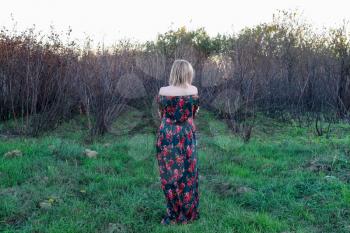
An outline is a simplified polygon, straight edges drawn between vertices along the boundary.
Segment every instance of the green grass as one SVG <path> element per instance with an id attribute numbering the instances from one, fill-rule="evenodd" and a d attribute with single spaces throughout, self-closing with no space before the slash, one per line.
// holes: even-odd
<path id="1" fill-rule="evenodd" d="M 232 134 L 225 124 L 203 109 L 197 119 L 200 183 L 200 206 L 201 218 L 192 224 L 179 226 L 163 226 L 159 224 L 162 216 L 165 212 L 165 201 L 160 185 L 154 147 L 156 127 L 139 112 L 135 110 L 120 118 L 113 126 L 112 133 L 99 138 L 89 145 L 86 140 L 86 120 L 79 117 L 63 124 L 57 129 L 36 138 L 0 138 L 0 232 L 7 232 L 185 232 L 192 233 L 216 232 L 220 233 L 233 232 L 241 233 L 250 232 L 306 232 L 350 232 L 350 126 L 340 123 L 333 126 L 333 130 L 329 136 L 316 137 L 313 133 L 313 129 L 285 123 L 259 116 L 250 141 L 246 144 L 238 137 Z M 15 149 L 23 151 L 23 157 L 13 158 L 4 158 L 2 154 Z M 86 148 L 98 151 L 98 157 L 94 159 L 84 157 L 83 152 Z M 50 208 L 41 208 L 40 203 L 45 201 L 51 203 Z M 3 123 L 0 129 L 6 128 Z"/>

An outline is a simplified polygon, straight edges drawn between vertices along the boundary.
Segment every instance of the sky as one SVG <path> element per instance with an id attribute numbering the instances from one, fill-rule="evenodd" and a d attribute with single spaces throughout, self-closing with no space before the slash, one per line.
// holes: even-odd
<path id="1" fill-rule="evenodd" d="M 89 35 L 93 40 L 110 44 L 121 39 L 128 39 L 141 42 L 155 39 L 158 33 L 163 33 L 171 29 L 176 29 L 181 26 L 185 26 L 189 29 L 204 27 L 209 34 L 214 36 L 218 33 L 224 33 L 229 34 L 234 33 L 247 26 L 253 26 L 265 22 L 271 21 L 273 14 L 278 10 L 298 10 L 306 20 L 318 30 L 341 25 L 344 19 L 350 21 L 350 1 L 346 0 L 292 0 L 216 0 L 212 1 L 186 0 L 178 0 L 174 1 L 162 0 L 73 0 L 2 0 L 0 11 L 0 27 L 12 28 L 16 21 L 17 29 L 21 30 L 35 25 L 36 29 L 43 32 L 48 32 L 52 24 L 58 32 L 64 32 L 71 28 L 73 39 L 82 40 Z"/>

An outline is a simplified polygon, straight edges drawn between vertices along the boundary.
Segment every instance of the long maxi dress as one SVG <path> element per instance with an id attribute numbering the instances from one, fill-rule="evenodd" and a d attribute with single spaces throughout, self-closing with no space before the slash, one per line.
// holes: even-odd
<path id="1" fill-rule="evenodd" d="M 159 128 L 157 132 L 156 142 L 157 162 L 158 160 L 161 187 L 164 193 L 166 202 L 166 213 L 162 219 L 161 224 L 178 223 L 186 224 L 199 218 L 198 165 L 196 131 L 196 126 L 194 121 L 199 105 L 199 96 L 198 95 L 169 96 L 157 95 L 157 99 L 161 120 Z"/>

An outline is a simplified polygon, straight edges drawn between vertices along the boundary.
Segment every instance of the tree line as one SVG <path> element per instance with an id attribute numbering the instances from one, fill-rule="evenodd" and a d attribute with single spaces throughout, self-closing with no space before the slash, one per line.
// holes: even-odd
<path id="1" fill-rule="evenodd" d="M 349 119 L 350 105 L 350 37 L 345 24 L 322 33 L 316 33 L 311 26 L 301 20 L 295 12 L 279 11 L 270 22 L 244 28 L 237 33 L 229 35 L 219 34 L 214 37 L 209 36 L 204 28 L 189 31 L 184 27 L 159 34 L 156 40 L 143 43 L 133 43 L 129 41 L 121 41 L 109 47 L 100 45 L 96 48 L 91 47 L 91 40 L 87 39 L 82 47 L 73 40 L 63 40 L 56 31 L 44 36 L 32 29 L 20 32 L 3 29 L 0 33 L 0 121 L 12 120 L 16 125 L 14 133 L 34 135 L 57 126 L 77 114 L 86 114 L 88 121 L 88 125 L 91 135 L 99 135 L 108 131 L 116 118 L 124 111 L 131 107 L 135 107 L 144 112 L 151 122 L 156 122 L 155 96 L 161 86 L 167 85 L 171 66 L 174 59 L 180 58 L 189 60 L 193 64 L 195 71 L 194 83 L 199 89 L 202 106 L 217 113 L 228 122 L 232 129 L 248 140 L 254 123 L 248 123 L 259 112 L 283 119 L 297 119 L 300 123 L 305 122 L 315 123 L 315 131 L 322 135 L 323 129 L 320 125 L 322 119 L 330 122 L 335 119 Z M 67 31 L 68 39 L 71 31 Z"/>

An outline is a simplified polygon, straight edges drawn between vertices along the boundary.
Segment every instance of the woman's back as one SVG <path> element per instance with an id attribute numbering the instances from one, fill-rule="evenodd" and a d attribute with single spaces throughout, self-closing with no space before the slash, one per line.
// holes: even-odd
<path id="1" fill-rule="evenodd" d="M 187 122 L 194 127 L 193 119 L 194 119 L 199 107 L 199 97 L 197 93 L 192 95 L 173 95 L 169 96 L 165 95 L 158 95 L 158 100 L 160 115 L 162 119 L 162 124 L 171 124 L 182 123 Z"/>
<path id="2" fill-rule="evenodd" d="M 180 87 L 171 85 L 160 88 L 158 98 L 159 107 L 161 117 L 165 117 L 168 123 L 180 123 L 185 121 L 189 118 L 194 117 L 199 107 L 199 99 L 197 87 L 194 86 L 187 83 L 187 87 Z"/>
<path id="3" fill-rule="evenodd" d="M 187 88 L 174 86 L 171 85 L 163 87 L 160 88 L 159 93 L 160 95 L 169 96 L 175 96 L 192 95 L 196 95 L 198 94 L 198 90 L 197 87 L 193 86 L 194 85 L 187 84 Z"/>

